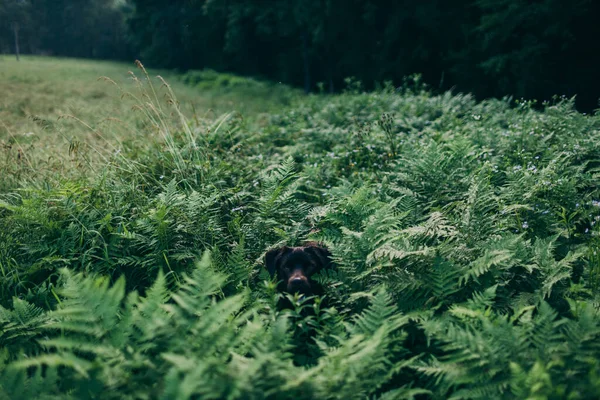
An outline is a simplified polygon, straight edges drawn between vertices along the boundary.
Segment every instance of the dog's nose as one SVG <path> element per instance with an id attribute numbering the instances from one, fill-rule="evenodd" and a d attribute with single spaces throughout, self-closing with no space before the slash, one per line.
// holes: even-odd
<path id="1" fill-rule="evenodd" d="M 305 293 L 309 291 L 309 287 L 307 282 L 306 279 L 300 278 L 302 277 L 292 277 L 288 282 L 288 290 L 293 293 L 297 292 L 301 293 Z"/>

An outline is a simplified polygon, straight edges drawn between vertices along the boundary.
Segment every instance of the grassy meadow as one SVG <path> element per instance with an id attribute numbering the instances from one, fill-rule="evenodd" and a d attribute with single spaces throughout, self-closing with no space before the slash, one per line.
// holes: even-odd
<path id="1" fill-rule="evenodd" d="M 279 105 L 281 98 L 293 96 L 296 92 L 288 88 L 282 96 L 280 90 L 275 92 L 252 80 L 237 78 L 237 89 L 234 94 L 223 82 L 227 75 L 220 74 L 220 81 L 204 80 L 204 86 L 196 87 L 200 73 L 180 75 L 167 71 L 148 71 L 148 76 L 133 64 L 88 60 L 25 56 L 18 63 L 13 56 L 0 56 L 0 134 L 4 159 L 0 162 L 0 173 L 5 176 L 16 173 L 19 179 L 28 179 L 33 174 L 37 179 L 42 175 L 55 174 L 72 176 L 81 172 L 85 175 L 97 160 L 107 161 L 111 154 L 123 147 L 138 148 L 148 143 L 149 136 L 160 135 L 152 126 L 158 124 L 157 118 L 182 122 L 179 112 L 161 109 L 161 105 L 174 102 L 179 104 L 181 111 L 198 125 L 200 120 L 214 119 L 226 112 L 236 111 L 254 115 Z M 25 163 L 30 168 L 16 168 L 15 163 Z M 153 87 L 143 87 L 150 77 Z M 253 90 L 244 92 L 245 86 L 251 86 Z"/>
<path id="2" fill-rule="evenodd" d="M 343 94 L 306 96 L 285 86 L 203 70 L 178 74 L 115 63 L 27 57 L 19 63 L 5 56 L 0 63 L 0 399 L 511 399 L 588 399 L 600 396 L 600 188 L 600 116 L 577 113 L 571 99 L 557 98 L 536 110 L 531 102 L 506 99 L 477 102 L 469 94 L 432 94 L 415 76 L 398 89 L 388 84 L 369 94 L 350 79 Z M 327 287 L 327 301 L 290 297 L 295 309 L 277 310 L 280 295 L 263 268 L 263 255 L 271 248 L 310 240 L 322 241 L 331 251 L 338 268 L 317 278 Z"/>

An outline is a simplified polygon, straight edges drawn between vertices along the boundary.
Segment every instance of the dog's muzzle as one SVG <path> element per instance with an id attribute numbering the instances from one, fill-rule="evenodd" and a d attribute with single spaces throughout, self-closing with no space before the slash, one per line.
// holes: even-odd
<path id="1" fill-rule="evenodd" d="M 311 290 L 310 286 L 306 278 L 298 276 L 294 276 L 288 280 L 288 291 L 291 293 L 309 294 Z"/>

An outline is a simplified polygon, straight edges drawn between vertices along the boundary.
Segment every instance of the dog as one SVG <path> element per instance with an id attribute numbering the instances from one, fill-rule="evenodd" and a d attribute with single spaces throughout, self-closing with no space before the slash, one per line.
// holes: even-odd
<path id="1" fill-rule="evenodd" d="M 276 277 L 278 281 L 277 288 L 279 292 L 287 292 L 293 294 L 297 293 L 306 297 L 316 295 L 321 297 L 324 293 L 323 286 L 313 280 L 312 276 L 323 270 L 332 268 L 331 253 L 323 246 L 315 242 L 308 242 L 304 246 L 296 247 L 290 247 L 286 246 L 268 251 L 265 256 L 265 266 L 271 277 Z"/>

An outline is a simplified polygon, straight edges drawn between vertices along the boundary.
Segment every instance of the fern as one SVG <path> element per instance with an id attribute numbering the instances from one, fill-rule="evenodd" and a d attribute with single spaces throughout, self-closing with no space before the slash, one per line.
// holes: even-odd
<path id="1" fill-rule="evenodd" d="M 301 399 L 356 398 L 598 398 L 600 343 L 598 268 L 600 192 L 596 185 L 600 163 L 599 115 L 578 115 L 570 101 L 550 102 L 537 111 L 527 102 L 511 103 L 510 99 L 476 102 L 471 95 L 431 94 L 416 81 L 397 90 L 389 85 L 374 93 L 363 93 L 355 81 L 344 95 L 291 97 L 288 105 L 257 116 L 233 112 L 217 117 L 198 114 L 186 121 L 169 86 L 166 105 L 154 90 L 135 94 L 141 116 L 123 130 L 114 154 L 97 147 L 99 157 L 84 152 L 85 140 L 71 141 L 69 166 L 38 152 L 44 143 L 24 149 L 31 166 L 17 161 L 7 142 L 0 206 L 0 396 L 7 398 L 286 398 Z M 327 289 L 324 299 L 278 293 L 262 266 L 265 250 L 281 245 L 297 245 L 307 240 L 319 240 L 331 250 L 336 268 L 314 277 Z M 293 306 L 283 311 L 277 304 L 284 295 Z"/>
<path id="2" fill-rule="evenodd" d="M 24 353 L 27 354 L 35 354 L 39 349 L 31 340 L 40 337 L 40 329 L 48 322 L 48 318 L 43 309 L 18 298 L 13 298 L 13 306 L 11 310 L 5 308 L 0 305 L 0 346 L 14 354 Z"/>
<path id="3" fill-rule="evenodd" d="M 483 254 L 472 262 L 466 269 L 460 280 L 462 284 L 466 284 L 471 280 L 478 281 L 478 278 L 485 274 L 490 273 L 497 275 L 501 274 L 503 270 L 508 270 L 518 263 L 519 259 L 515 257 L 514 248 L 520 245 L 521 237 L 509 235 L 497 241 L 494 241 L 484 248 Z"/>
<path id="4" fill-rule="evenodd" d="M 384 288 L 380 288 L 374 295 L 372 299 L 371 304 L 361 315 L 355 317 L 353 325 L 350 333 L 366 335 L 372 335 L 380 328 L 383 321 L 387 322 L 392 330 L 400 328 L 407 323 L 407 318 L 403 317 L 392 303 L 392 299 Z"/>
<path id="5" fill-rule="evenodd" d="M 459 275 L 460 271 L 450 263 L 444 261 L 438 257 L 434 262 L 427 274 L 429 278 L 427 286 L 430 287 L 433 297 L 428 302 L 435 306 L 436 306 L 438 302 L 445 303 L 451 302 L 451 296 L 459 291 L 459 285 L 457 279 Z"/>
<path id="6" fill-rule="evenodd" d="M 325 353 L 316 366 L 305 371 L 288 383 L 283 390 L 297 388 L 309 382 L 313 382 L 321 391 L 316 395 L 321 398 L 346 398 L 354 396 L 360 393 L 365 395 L 379 387 L 412 362 L 412 360 L 400 358 L 407 353 L 400 345 L 405 336 L 400 330 L 408 322 L 407 318 L 396 312 L 396 308 L 391 305 L 391 298 L 383 288 L 374 294 L 371 305 L 347 327 L 347 336 L 339 338 L 336 346 L 330 346 L 322 342 L 318 343 Z"/>

